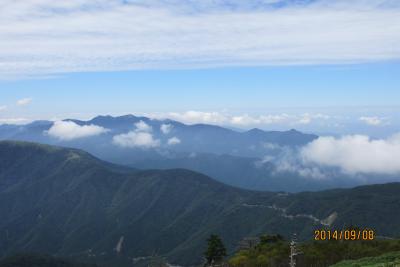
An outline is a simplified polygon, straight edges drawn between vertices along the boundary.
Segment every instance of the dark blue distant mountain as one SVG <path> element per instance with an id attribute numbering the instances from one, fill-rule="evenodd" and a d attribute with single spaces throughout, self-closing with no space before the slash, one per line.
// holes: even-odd
<path id="1" fill-rule="evenodd" d="M 48 131 L 54 124 L 50 121 L 36 121 L 26 125 L 0 125 L 0 140 L 6 140 L 29 141 L 74 148 L 82 149 L 104 160 L 141 169 L 151 168 L 156 169 L 184 168 L 200 172 L 226 184 L 247 189 L 296 192 L 308 190 L 312 191 L 338 187 L 349 187 L 372 182 L 385 182 L 396 181 L 395 177 L 368 177 L 368 179 L 352 179 L 345 175 L 338 173 L 330 173 L 328 179 L 314 179 L 292 171 L 276 170 L 280 167 L 273 161 L 263 160 L 267 157 L 275 158 L 288 149 L 294 151 L 316 139 L 316 135 L 302 133 L 293 129 L 288 131 L 264 131 L 256 128 L 248 131 L 241 132 L 214 125 L 202 124 L 187 125 L 170 119 L 158 120 L 130 115 L 116 117 L 108 116 L 99 116 L 87 121 L 70 119 L 66 120 L 81 126 L 95 125 L 108 130 L 104 133 L 92 136 L 67 140 L 48 135 Z M 113 137 L 139 131 L 135 125 L 139 123 L 144 125 L 148 133 L 157 145 L 150 147 L 133 146 L 126 147 L 118 145 L 113 141 Z M 167 143 L 172 139 L 176 141 L 172 144 Z"/>
<path id="2" fill-rule="evenodd" d="M 138 117 L 131 115 L 119 116 L 121 117 L 103 116 L 99 116 L 87 121 L 69 119 L 65 121 L 71 121 L 79 125 L 97 125 L 111 130 L 106 134 L 102 136 L 108 137 L 108 143 L 112 142 L 111 137 L 117 134 L 125 133 L 135 129 L 134 124 L 142 121 L 152 127 L 152 132 L 155 138 L 159 138 L 164 141 L 173 136 L 178 137 L 181 141 L 180 145 L 170 149 L 178 151 L 213 153 L 220 154 L 235 154 L 243 156 L 265 156 L 265 150 L 262 145 L 270 143 L 282 146 L 301 146 L 317 138 L 317 135 L 306 134 L 293 130 L 284 132 L 272 131 L 264 131 L 256 128 L 246 132 L 239 132 L 218 126 L 203 124 L 186 125 L 177 121 L 169 120 L 155 120 L 144 117 Z M 73 144 L 80 141 L 60 141 L 45 135 L 45 133 L 51 126 L 53 122 L 47 121 L 37 121 L 29 124 L 20 126 L 14 125 L 0 125 L 0 138 L 5 139 L 29 140 L 33 141 L 38 140 L 45 141 L 46 143 Z M 159 128 L 164 124 L 170 125 L 172 130 L 167 134 L 163 134 Z M 84 140 L 85 143 L 89 141 L 99 137 L 91 137 Z"/>
<path id="3" fill-rule="evenodd" d="M 302 146 L 317 138 L 316 135 L 306 134 L 293 130 L 281 132 L 277 131 L 265 131 L 258 129 L 254 129 L 244 132 L 240 132 L 214 125 L 200 124 L 188 125 L 172 120 L 158 120 L 130 115 L 116 117 L 108 116 L 98 116 L 88 121 L 70 119 L 64 120 L 72 122 L 80 126 L 95 125 L 107 129 L 106 133 L 88 137 L 65 140 L 50 136 L 47 132 L 52 126 L 54 122 L 46 121 L 38 121 L 25 125 L 0 125 L 0 140 L 7 140 L 30 141 L 83 149 L 102 159 L 116 163 L 139 167 L 143 166 L 156 168 L 161 167 L 184 167 L 206 173 L 225 183 L 246 188 L 263 190 L 268 189 L 291 190 L 283 179 L 280 183 L 268 181 L 270 174 L 266 169 L 254 169 L 254 162 L 267 155 L 273 155 L 279 152 L 280 147 L 297 147 Z M 118 135 L 125 134 L 137 130 L 135 124 L 142 122 L 152 129 L 150 133 L 153 139 L 158 141 L 158 145 L 150 148 L 134 147 L 122 147 L 115 144 L 112 139 Z M 195 159 L 190 156 L 195 154 L 202 156 Z M 238 166 L 242 166 L 244 170 L 237 172 Z M 172 144 L 168 143 L 171 139 L 176 141 Z M 211 168 L 206 168 L 209 163 Z M 162 127 L 168 128 L 163 131 Z"/>

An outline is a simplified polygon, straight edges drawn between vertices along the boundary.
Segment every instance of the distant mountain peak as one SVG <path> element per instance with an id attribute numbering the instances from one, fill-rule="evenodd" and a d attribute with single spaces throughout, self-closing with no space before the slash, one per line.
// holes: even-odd
<path id="1" fill-rule="evenodd" d="M 285 131 L 288 133 L 293 134 L 304 134 L 304 133 L 295 129 L 291 129 L 289 131 Z"/>
<path id="2" fill-rule="evenodd" d="M 113 116 L 109 115 L 99 115 L 95 117 L 91 120 L 102 119 L 110 119 L 115 118 Z"/>
<path id="3" fill-rule="evenodd" d="M 139 118 L 132 114 L 126 114 L 128 115 L 124 115 L 115 117 L 112 118 L 121 119 L 128 119 Z"/>
<path id="4" fill-rule="evenodd" d="M 247 133 L 261 133 L 266 132 L 258 128 L 253 128 L 249 130 L 248 129 Z"/>
<path id="5" fill-rule="evenodd" d="M 127 115 L 118 116 L 104 115 L 100 115 L 95 117 L 90 121 L 97 121 L 102 120 L 100 121 L 109 120 L 128 119 L 133 119 L 137 118 L 137 117 L 131 114 L 127 114 Z"/>

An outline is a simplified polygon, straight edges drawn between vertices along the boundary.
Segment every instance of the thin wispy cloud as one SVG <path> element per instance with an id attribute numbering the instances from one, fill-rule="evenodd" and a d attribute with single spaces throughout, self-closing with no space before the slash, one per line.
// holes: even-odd
<path id="1" fill-rule="evenodd" d="M 0 106 L 0 112 L 7 110 L 7 106 Z"/>
<path id="2" fill-rule="evenodd" d="M 32 101 L 32 99 L 30 98 L 24 98 L 19 100 L 16 102 L 17 107 L 18 106 L 24 106 L 29 105 Z"/>
<path id="3" fill-rule="evenodd" d="M 328 115 L 319 113 L 315 114 L 305 113 L 302 115 L 301 115 L 297 122 L 299 124 L 301 124 L 306 125 L 311 123 L 316 120 L 329 120 L 331 117 Z"/>
<path id="4" fill-rule="evenodd" d="M 98 0 L 61 1 L 41 0 L 13 1 L 8 0 L 0 3 L 0 78 L 6 79 L 30 76 L 47 76 L 61 73 L 87 71 L 110 71 L 146 69 L 195 68 L 227 66 L 323 64 L 344 64 L 400 59 L 400 5 L 392 0 L 350 1 L 270 1 L 251 0 L 247 1 L 137 1 Z"/>
<path id="5" fill-rule="evenodd" d="M 298 120 L 298 123 L 301 124 L 310 124 L 312 120 L 310 116 L 304 116 Z"/>
<path id="6" fill-rule="evenodd" d="M 213 124 L 222 124 L 226 123 L 229 118 L 227 114 L 224 114 L 220 112 L 214 111 L 204 111 L 188 110 L 190 111 L 178 112 L 156 113 L 145 114 L 145 115 L 155 119 L 169 119 L 176 120 L 183 123 L 192 124 L 200 123 Z M 169 127 L 163 126 L 166 128 L 160 130 L 164 132 Z"/>
<path id="7" fill-rule="evenodd" d="M 23 125 L 28 123 L 32 121 L 30 119 L 17 117 L 18 118 L 0 118 L 0 126 L 1 124 L 18 125 Z"/>
<path id="8" fill-rule="evenodd" d="M 266 126 L 273 125 L 289 125 L 295 126 L 299 124 L 309 124 L 316 121 L 327 120 L 331 118 L 329 115 L 319 113 L 315 114 L 306 113 L 299 115 L 283 113 L 275 114 L 269 114 L 255 115 L 243 114 L 237 115 L 224 112 L 210 111 L 193 111 L 163 113 L 155 114 L 145 114 L 150 117 L 157 119 L 173 119 L 185 123 L 192 124 L 202 123 L 220 125 L 230 125 L 238 127 Z M 161 126 L 161 131 L 165 133 L 166 129 L 162 129 L 166 126 Z"/>
<path id="9" fill-rule="evenodd" d="M 247 114 L 243 114 L 245 115 L 234 116 L 229 119 L 230 124 L 238 126 L 260 125 L 265 125 L 272 124 L 281 123 L 289 121 L 290 117 L 288 114 L 284 114 L 268 115 L 252 116 Z"/>
<path id="10" fill-rule="evenodd" d="M 361 121 L 368 125 L 373 126 L 380 126 L 386 123 L 384 118 L 382 118 L 375 116 L 368 117 L 366 116 L 362 116 L 364 117 L 360 117 L 360 121 Z"/>
<path id="11" fill-rule="evenodd" d="M 167 142 L 168 145 L 177 145 L 181 143 L 181 140 L 180 139 L 176 137 L 171 137 L 173 138 L 169 138 Z"/>
<path id="12" fill-rule="evenodd" d="M 169 134 L 171 131 L 173 127 L 173 125 L 169 124 L 162 124 L 160 127 L 160 131 L 164 134 Z"/>

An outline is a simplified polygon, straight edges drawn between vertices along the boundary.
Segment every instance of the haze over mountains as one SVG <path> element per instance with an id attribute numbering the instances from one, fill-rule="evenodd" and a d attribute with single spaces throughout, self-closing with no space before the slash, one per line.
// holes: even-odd
<path id="1" fill-rule="evenodd" d="M 400 176 L 390 173 L 350 173 L 341 171 L 338 167 L 317 165 L 313 163 L 304 165 L 302 151 L 304 147 L 316 141 L 318 136 L 311 134 L 307 134 L 292 130 L 282 132 L 276 131 L 265 131 L 258 129 L 240 132 L 218 126 L 203 124 L 188 125 L 172 120 L 159 120 L 129 115 L 117 117 L 105 116 L 99 116 L 87 121 L 75 120 L 71 119 L 57 122 L 45 121 L 38 121 L 25 125 L 0 125 L 0 140 L 11 140 L 30 141 L 83 149 L 104 160 L 141 169 L 157 169 L 184 168 L 200 172 L 227 184 L 247 189 L 260 190 L 297 192 L 307 190 L 318 190 L 339 187 L 348 187 L 365 184 L 398 181 Z M 310 154 L 315 155 L 313 150 Z"/>
<path id="2" fill-rule="evenodd" d="M 305 134 L 292 130 L 285 132 L 272 131 L 266 132 L 259 129 L 253 129 L 244 133 L 217 126 L 204 124 L 187 125 L 171 120 L 158 120 L 130 115 L 117 117 L 105 116 L 99 116 L 87 121 L 68 119 L 53 125 L 52 121 L 37 121 L 24 126 L 12 125 L 1 125 L 1 139 L 25 139 L 35 141 L 69 144 L 75 146 L 90 145 L 103 141 L 105 145 L 109 145 L 131 148 L 166 148 L 178 152 L 229 154 L 237 156 L 263 157 L 268 149 L 273 150 L 277 146 L 298 146 L 303 145 L 317 138 L 317 136 Z M 130 133 L 151 133 L 152 139 L 139 141 L 124 135 Z M 86 129 L 77 126 L 86 126 Z M 116 136 L 120 138 L 112 140 Z"/>
<path id="3" fill-rule="evenodd" d="M 209 234 L 216 233 L 222 236 L 230 253 L 234 250 L 238 241 L 247 236 L 253 236 L 263 233 L 279 233 L 287 237 L 296 231 L 302 239 L 310 239 L 314 229 L 326 226 L 339 228 L 349 224 L 375 229 L 381 236 L 400 237 L 400 214 L 392 212 L 400 207 L 399 184 L 376 185 L 343 190 L 335 190 L 313 193 L 285 194 L 280 193 L 248 191 L 222 184 L 202 174 L 182 169 L 164 170 L 135 170 L 102 161 L 83 151 L 31 143 L 6 141 L 0 143 L 0 214 L 8 214 L 0 218 L 0 257 L 18 252 L 42 252 L 118 266 L 129 266 L 156 254 L 166 257 L 170 263 L 188 265 L 201 263 L 205 241 Z"/>

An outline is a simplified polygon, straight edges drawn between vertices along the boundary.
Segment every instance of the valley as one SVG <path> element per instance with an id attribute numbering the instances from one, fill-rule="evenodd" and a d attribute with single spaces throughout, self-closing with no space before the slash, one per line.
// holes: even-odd
<path id="1" fill-rule="evenodd" d="M 81 150 L 25 142 L 3 141 L 0 145 L 0 214 L 7 214 L 0 219 L 0 257 L 20 252 L 37 252 L 75 258 L 82 261 L 107 265 L 130 266 L 132 261 L 156 255 L 166 258 L 173 265 L 194 265 L 202 263 L 202 253 L 206 247 L 205 239 L 214 232 L 222 237 L 229 252 L 233 253 L 239 241 L 246 237 L 270 233 L 278 233 L 288 238 L 295 232 L 301 240 L 311 240 L 314 230 L 323 227 L 341 228 L 345 225 L 374 228 L 381 236 L 400 237 L 400 215 L 392 212 L 400 207 L 400 184 L 396 183 L 358 187 L 351 189 L 337 189 L 318 192 L 288 193 L 279 193 L 244 190 L 223 184 L 202 174 L 182 169 L 158 170 L 139 170 L 111 164 L 98 159 Z"/>

